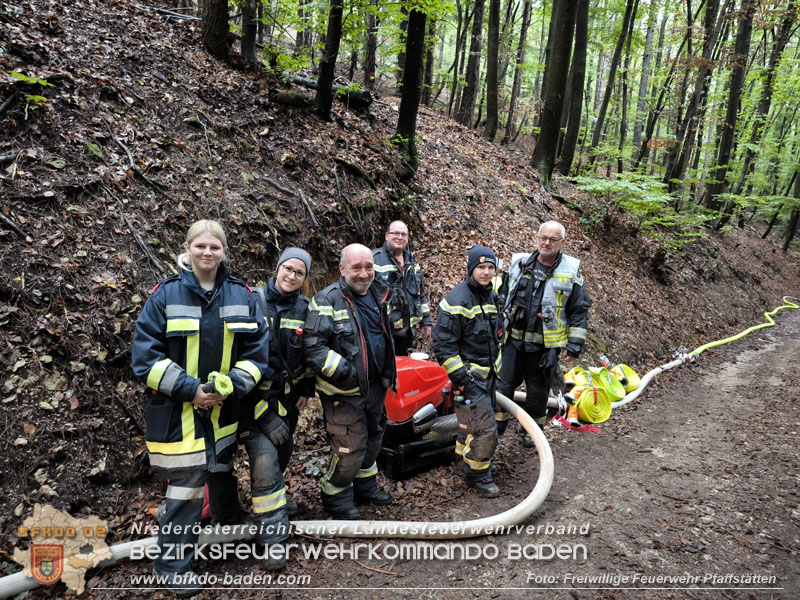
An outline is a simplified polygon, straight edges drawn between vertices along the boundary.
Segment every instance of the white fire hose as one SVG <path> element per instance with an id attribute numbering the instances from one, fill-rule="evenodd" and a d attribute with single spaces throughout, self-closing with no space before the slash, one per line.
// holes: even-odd
<path id="1" fill-rule="evenodd" d="M 508 527 L 521 523 L 529 517 L 541 506 L 550 490 L 554 476 L 554 463 L 551 449 L 541 429 L 525 411 L 502 394 L 496 393 L 499 407 L 514 416 L 533 439 L 539 459 L 539 475 L 535 486 L 528 496 L 517 505 L 497 515 L 469 521 L 439 522 L 384 521 L 364 520 L 349 521 L 339 520 L 292 521 L 293 531 L 300 534 L 310 534 L 326 537 L 432 539 L 457 539 L 481 536 L 496 532 L 499 527 Z M 0 579 L 0 598 L 6 598 L 37 588 L 39 583 L 19 572 Z M 112 557 L 102 562 L 98 566 L 110 566 L 124 558 L 129 558 L 134 549 L 141 550 L 157 545 L 157 536 L 110 546 Z M 249 538 L 249 535 L 221 534 L 200 534 L 198 544 L 220 544 Z M 408 527 L 411 523 L 417 527 Z"/>

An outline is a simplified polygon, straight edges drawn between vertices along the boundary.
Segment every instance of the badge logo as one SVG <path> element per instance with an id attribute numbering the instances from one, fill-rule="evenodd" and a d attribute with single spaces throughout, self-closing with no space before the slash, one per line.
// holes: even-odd
<path id="1" fill-rule="evenodd" d="M 49 585 L 58 581 L 61 577 L 63 573 L 64 559 L 64 545 L 38 544 L 31 545 L 31 558 L 32 576 L 39 583 L 43 585 Z"/>

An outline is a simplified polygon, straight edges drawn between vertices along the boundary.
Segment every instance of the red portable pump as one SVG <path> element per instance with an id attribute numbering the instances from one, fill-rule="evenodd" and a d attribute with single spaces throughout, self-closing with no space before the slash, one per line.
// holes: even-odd
<path id="1" fill-rule="evenodd" d="M 452 395 L 452 385 L 444 368 L 432 361 L 400 356 L 397 360 L 397 392 L 389 390 L 386 397 L 387 420 L 379 462 L 385 473 L 395 479 L 407 477 L 452 460 L 458 427 Z"/>

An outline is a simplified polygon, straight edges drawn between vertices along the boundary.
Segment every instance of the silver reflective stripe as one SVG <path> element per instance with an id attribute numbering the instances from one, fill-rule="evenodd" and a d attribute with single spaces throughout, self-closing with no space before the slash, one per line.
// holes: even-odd
<path id="1" fill-rule="evenodd" d="M 169 485 L 166 492 L 166 498 L 178 500 L 187 500 L 202 499 L 204 496 L 204 487 L 184 487 Z"/>
<path id="2" fill-rule="evenodd" d="M 178 317 L 183 317 L 202 318 L 202 308 L 198 306 L 190 306 L 184 305 L 172 304 L 165 307 L 166 316 L 167 318 Z"/>
<path id="3" fill-rule="evenodd" d="M 153 453 L 149 453 L 149 458 L 151 465 L 167 469 L 174 469 L 206 465 L 206 461 L 205 450 L 189 454 L 177 455 L 172 455 Z"/>
<path id="4" fill-rule="evenodd" d="M 216 442 L 215 448 L 217 454 L 221 453 L 225 449 L 232 444 L 236 443 L 236 434 L 234 433 L 223 438 Z"/>
<path id="5" fill-rule="evenodd" d="M 250 311 L 249 306 L 245 305 L 229 305 L 220 307 L 220 317 L 222 318 L 238 316 L 250 316 Z"/>
<path id="6" fill-rule="evenodd" d="M 169 396 L 172 396 L 174 391 L 175 386 L 179 378 L 184 371 L 181 367 L 174 362 L 171 362 L 168 366 L 158 386 L 158 391 Z"/>
<path id="7" fill-rule="evenodd" d="M 246 394 L 248 393 L 256 386 L 256 382 L 252 376 L 246 370 L 235 368 L 231 370 L 230 374 L 235 373 L 242 381 L 245 387 Z"/>

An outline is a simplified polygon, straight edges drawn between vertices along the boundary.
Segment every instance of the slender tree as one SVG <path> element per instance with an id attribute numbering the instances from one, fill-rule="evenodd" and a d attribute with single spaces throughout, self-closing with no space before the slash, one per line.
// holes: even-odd
<path id="1" fill-rule="evenodd" d="M 636 114 L 633 131 L 633 144 L 634 148 L 638 148 L 641 144 L 642 132 L 643 129 L 649 79 L 651 72 L 651 61 L 655 26 L 658 3 L 652 2 L 645 39 L 645 49 L 643 53 Z"/>
<path id="2" fill-rule="evenodd" d="M 629 26 L 630 21 L 636 17 L 633 14 L 633 10 L 636 0 L 626 0 L 626 6 L 619 37 L 610 64 L 608 78 L 605 91 L 595 124 L 594 131 L 592 138 L 591 149 L 594 150 L 599 143 L 605 120 L 606 115 L 613 90 L 616 74 L 625 40 L 628 34 Z"/>
<path id="3" fill-rule="evenodd" d="M 416 146 L 416 128 L 418 109 L 420 105 L 425 48 L 426 14 L 415 5 L 408 14 L 408 21 L 405 52 L 406 62 L 403 75 L 403 84 L 396 131 L 393 137 L 393 142 L 397 145 L 404 160 L 405 167 L 399 175 L 404 180 L 412 178 L 416 173 L 419 166 L 419 159 Z"/>
<path id="4" fill-rule="evenodd" d="M 258 27 L 258 22 L 256 18 L 257 8 L 257 3 L 260 7 L 261 2 L 256 0 L 241 0 L 242 22 L 241 49 L 242 58 L 246 63 L 256 64 L 258 60 L 256 52 L 256 39 Z"/>
<path id="5" fill-rule="evenodd" d="M 546 94 L 540 120 L 540 132 L 530 164 L 538 170 L 540 176 L 547 186 L 549 183 L 555 163 L 564 95 L 568 74 L 577 6 L 575 2 L 560 0 L 551 18 L 555 20 L 551 47 L 550 62 L 548 69 L 548 79 L 545 84 Z"/>
<path id="6" fill-rule="evenodd" d="M 753 26 L 753 16 L 755 12 L 755 0 L 742 0 L 734 53 L 731 58 L 732 66 L 728 96 L 728 102 L 725 121 L 722 125 L 716 165 L 712 175 L 712 180 L 708 187 L 706 198 L 706 207 L 712 210 L 718 210 L 721 204 L 717 197 L 726 189 L 727 184 L 726 180 L 733 148 L 734 137 L 740 108 L 740 102 L 749 53 Z M 718 222 L 719 227 L 727 221 L 727 217 Z M 729 206 L 725 213 L 729 216 L 733 206 Z"/>
<path id="7" fill-rule="evenodd" d="M 428 22 L 425 46 L 425 60 L 422 96 L 421 102 L 426 106 L 430 106 L 432 101 L 433 76 L 434 72 L 434 52 L 435 38 L 437 25 L 436 21 L 433 17 L 429 17 Z"/>
<path id="8" fill-rule="evenodd" d="M 569 113 L 569 118 L 563 144 L 558 170 L 564 175 L 568 175 L 573 161 L 582 118 L 583 92 L 585 79 L 589 24 L 589 0 L 577 0 L 577 7 L 575 33 L 575 44 L 572 61 L 571 70 L 572 74 L 571 81 L 572 90 L 570 98 Z"/>
<path id="9" fill-rule="evenodd" d="M 371 0 L 365 9 L 366 38 L 365 43 L 364 78 L 364 87 L 369 90 L 373 90 L 375 85 L 376 62 L 376 58 L 378 42 L 378 28 L 380 21 L 378 15 L 379 11 L 378 0 Z"/>
<path id="10" fill-rule="evenodd" d="M 484 0 L 475 0 L 469 54 L 466 70 L 466 85 L 463 90 L 457 117 L 458 122 L 468 127 L 472 127 L 472 120 L 478 92 L 481 52 L 481 42 L 484 14 Z"/>
<path id="11" fill-rule="evenodd" d="M 325 120 L 330 120 L 330 114 L 333 98 L 332 88 L 335 70 L 335 66 L 339 49 L 342 31 L 343 0 L 330 0 L 327 34 L 324 51 L 320 61 L 316 97 L 316 107 L 318 115 Z"/>
<path id="12" fill-rule="evenodd" d="M 490 0 L 487 57 L 486 86 L 486 102 L 487 118 L 484 133 L 485 138 L 493 141 L 497 133 L 498 121 L 498 83 L 500 19 L 500 0 Z"/>
<path id="13" fill-rule="evenodd" d="M 516 54 L 516 64 L 509 107 L 505 133 L 501 141 L 501 145 L 507 145 L 514 135 L 514 122 L 517 103 L 521 87 L 522 72 L 524 63 L 525 53 L 525 45 L 531 14 L 531 0 L 524 0 L 523 16 L 521 25 L 519 42 Z"/>

